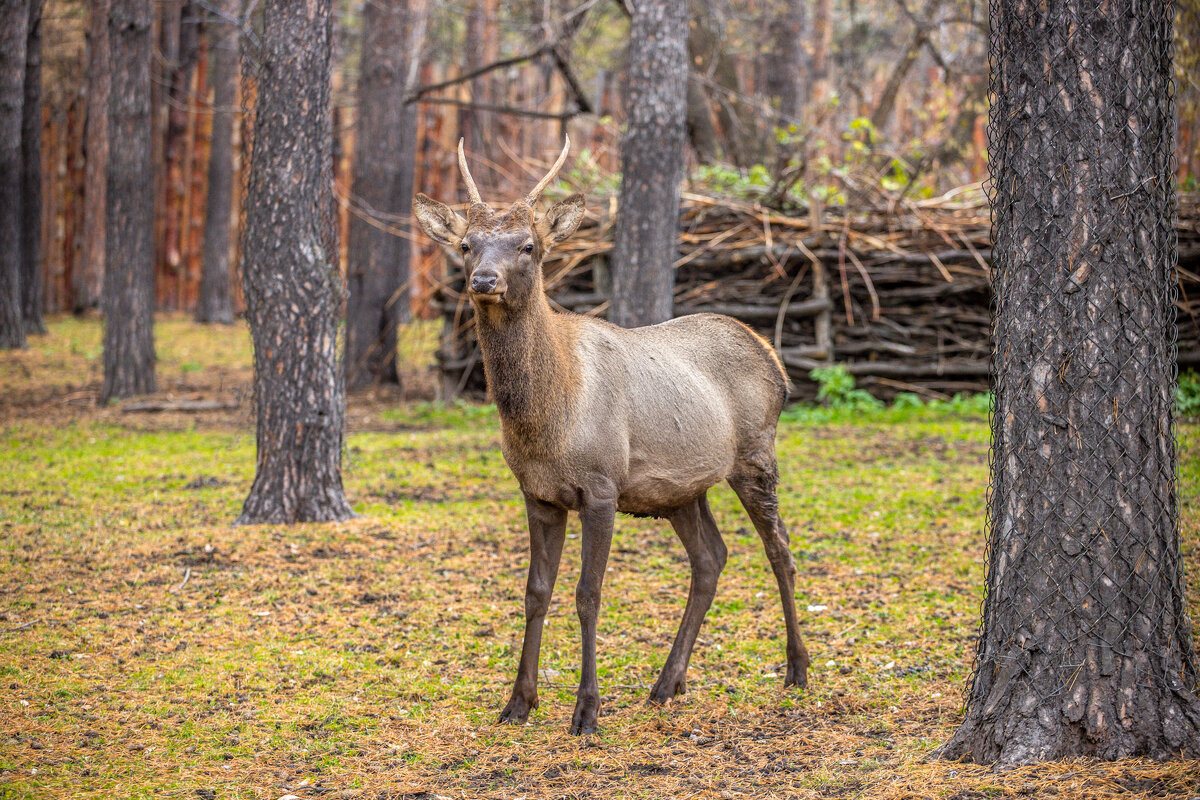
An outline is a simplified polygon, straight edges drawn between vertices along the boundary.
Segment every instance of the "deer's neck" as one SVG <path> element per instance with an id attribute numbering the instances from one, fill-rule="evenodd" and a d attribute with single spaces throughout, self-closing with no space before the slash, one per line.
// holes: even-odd
<path id="1" fill-rule="evenodd" d="M 499 411 L 507 441 L 529 454 L 544 453 L 561 444 L 566 432 L 567 419 L 579 379 L 574 330 L 550 309 L 543 295 L 538 291 L 528 308 L 515 311 L 503 306 L 487 306 L 476 309 L 477 332 L 482 352 L 489 389 Z"/>

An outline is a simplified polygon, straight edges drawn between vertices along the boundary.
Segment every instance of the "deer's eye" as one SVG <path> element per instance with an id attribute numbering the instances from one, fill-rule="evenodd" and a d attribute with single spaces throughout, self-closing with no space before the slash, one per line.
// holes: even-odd
<path id="1" fill-rule="evenodd" d="M 534 248 L 532 243 L 526 243 L 522 249 L 524 253 L 528 254 L 532 253 Z"/>
<path id="2" fill-rule="evenodd" d="M 470 246 L 464 241 L 460 244 L 461 252 L 466 253 L 470 251 Z"/>

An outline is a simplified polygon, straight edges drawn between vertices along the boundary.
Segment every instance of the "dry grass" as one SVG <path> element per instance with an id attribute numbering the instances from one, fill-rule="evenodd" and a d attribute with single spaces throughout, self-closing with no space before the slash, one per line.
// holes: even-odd
<path id="1" fill-rule="evenodd" d="M 620 518 L 600 622 L 601 734 L 583 739 L 567 736 L 579 658 L 572 588 L 578 573 L 578 537 L 569 540 L 544 644 L 542 704 L 525 727 L 495 726 L 513 675 L 523 623 L 525 532 L 517 491 L 500 455 L 494 413 L 485 407 L 390 406 L 368 397 L 352 403 L 345 483 L 361 518 L 345 525 L 231 528 L 253 471 L 253 431 L 247 414 L 140 416 L 86 404 L 97 383 L 98 326 L 62 319 L 27 352 L 1 355 L 0 520 L 0 797 L 358 798 L 929 798 L 1052 797 L 1068 799 L 1198 796 L 1197 762 L 1058 763 L 997 774 L 979 767 L 923 760 L 954 728 L 969 664 L 982 578 L 981 512 L 986 475 L 987 426 L 981 417 L 919 411 L 816 425 L 792 419 L 781 428 L 782 504 L 800 566 L 797 593 L 814 666 L 806 693 L 782 691 L 783 631 L 773 581 L 757 540 L 728 490 L 714 492 L 713 505 L 731 556 L 691 666 L 689 693 L 664 709 L 644 705 L 682 612 L 687 576 L 682 549 L 661 522 Z M 159 325 L 164 386 L 176 394 L 243 396 L 250 372 L 244 328 L 204 331 L 178 318 Z M 1197 570 L 1198 429 L 1185 427 L 1182 489 L 1190 574 Z"/>

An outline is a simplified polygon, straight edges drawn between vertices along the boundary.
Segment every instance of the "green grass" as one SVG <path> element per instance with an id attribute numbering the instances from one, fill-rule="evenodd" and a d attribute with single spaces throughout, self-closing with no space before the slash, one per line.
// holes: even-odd
<path id="1" fill-rule="evenodd" d="M 1165 796 L 1186 797 L 1200 774 L 1195 762 L 1164 766 L 1132 760 L 1117 768 L 1078 762 L 994 775 L 981 768 L 923 763 L 923 756 L 952 732 L 969 669 L 981 591 L 988 432 L 984 410 L 970 401 L 842 415 L 835 410 L 788 410 L 779 430 L 781 505 L 799 567 L 796 592 L 813 665 L 807 692 L 782 691 L 783 629 L 775 586 L 760 544 L 730 490 L 717 488 L 710 499 L 731 554 L 689 670 L 689 693 L 663 709 L 643 703 L 671 644 L 686 595 L 687 559 L 665 522 L 619 517 L 600 619 L 601 734 L 585 741 L 566 736 L 578 674 L 579 638 L 572 591 L 579 572 L 579 523 L 573 519 L 543 645 L 541 706 L 523 728 L 492 724 L 509 691 L 522 635 L 526 533 L 518 489 L 501 456 L 494 408 L 472 404 L 351 407 L 374 421 L 348 435 L 344 461 L 345 488 L 361 518 L 343 525 L 232 527 L 254 473 L 254 434 L 245 417 L 146 418 L 49 400 L 13 407 L 0 429 L 0 686 L 0 797 L 194 797 L 210 789 L 218 798 L 339 797 L 972 797 L 1028 795 L 1023 787 L 1053 785 L 1061 798 L 1121 796 L 1120 783 L 1153 775 Z M 61 319 L 27 352 L 0 356 L 7 397 L 92 391 L 96 325 Z M 249 375 L 245 328 L 204 330 L 178 319 L 159 324 L 167 381 Z M 1200 427 L 1181 428 L 1183 520 L 1191 574 L 1195 574 Z M 70 381 L 50 372 L 75 358 L 88 368 Z M 29 372 L 10 378 L 17 361 Z"/>

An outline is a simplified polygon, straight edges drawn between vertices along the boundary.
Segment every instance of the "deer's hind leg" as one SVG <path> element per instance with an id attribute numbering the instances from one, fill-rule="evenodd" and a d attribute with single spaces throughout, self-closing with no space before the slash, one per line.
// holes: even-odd
<path id="1" fill-rule="evenodd" d="M 691 574 L 688 598 L 682 620 L 671 651 L 649 697 L 650 703 L 663 703 L 686 690 L 686 671 L 699 629 L 714 597 L 719 576 L 726 562 L 726 548 L 706 500 L 703 495 L 696 500 L 672 513 L 669 519 L 686 550 L 691 568 Z"/>
<path id="2" fill-rule="evenodd" d="M 794 563 L 789 547 L 789 537 L 786 527 L 779 516 L 777 495 L 778 475 L 773 441 L 742 459 L 728 481 L 750 517 L 762 541 L 779 588 L 787 632 L 787 664 L 785 686 L 794 685 L 802 688 L 806 686 L 809 657 L 800 634 L 794 596 Z"/>

